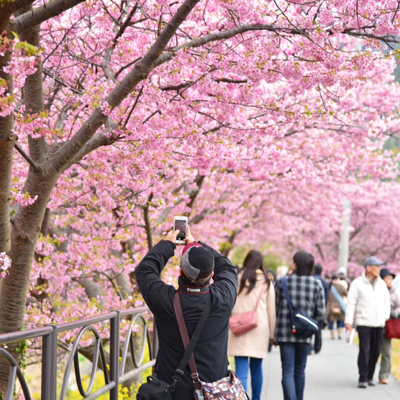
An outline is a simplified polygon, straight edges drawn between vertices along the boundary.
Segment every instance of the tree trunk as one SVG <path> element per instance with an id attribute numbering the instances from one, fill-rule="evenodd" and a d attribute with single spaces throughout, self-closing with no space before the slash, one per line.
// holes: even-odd
<path id="1" fill-rule="evenodd" d="M 38 195 L 38 199 L 33 205 L 26 207 L 17 207 L 15 218 L 10 233 L 9 222 L 10 218 L 9 201 L 5 204 L 5 194 L 9 199 L 11 176 L 12 154 L 15 139 L 11 131 L 13 124 L 12 116 L 4 121 L 0 120 L 0 177 L 0 251 L 2 247 L 2 241 L 6 251 L 10 250 L 12 265 L 7 276 L 2 280 L 0 288 L 0 333 L 6 333 L 20 330 L 23 326 L 27 294 L 32 263 L 36 245 L 49 197 L 56 180 L 39 172 L 30 170 L 24 190 L 32 196 Z M 43 111 L 43 95 L 41 61 L 38 56 L 35 74 L 27 77 L 24 87 L 24 98 L 26 115 L 34 115 Z M 29 156 L 37 165 L 44 161 L 47 151 L 47 146 L 43 138 L 37 139 L 29 138 Z M 39 46 L 39 27 L 28 28 L 19 38 L 35 46 Z M 6 391 L 8 380 L 8 363 L 1 357 L 0 362 L 0 393 Z M 15 351 L 16 345 L 9 348 L 17 361 L 22 353 Z M 0 31 L 9 31 L 9 26 L 4 26 Z M 20 11 L 22 13 L 29 10 L 31 5 Z M 9 61 L 9 54 L 7 59 L 3 61 L 3 66 Z M 4 158 L 2 153 L 8 150 L 8 154 Z M 3 128 L 2 123 L 7 122 L 7 126 Z M 1 241 L 4 234 L 6 239 Z M 0 63 L 0 72 L 3 67 Z M 11 93 L 12 86 L 8 89 Z M 11 77 L 7 77 L 11 81 Z"/>
<path id="2" fill-rule="evenodd" d="M 10 251 L 10 192 L 11 176 L 13 156 L 13 149 L 15 138 L 12 132 L 13 126 L 13 115 L 5 117 L 0 117 L 0 253 Z M 10 53 L 5 51 L 5 55 L 0 55 L 0 85 L 7 84 L 8 87 L 6 93 L 12 94 L 13 89 L 12 84 L 12 76 L 4 72 L 3 69 L 8 63 L 10 59 Z M 9 16 L 8 2 L 4 1 L 0 3 L 0 38 L 3 38 L 1 32 L 8 32 L 9 28 L 8 22 Z"/>
<path id="3" fill-rule="evenodd" d="M 10 228 L 10 209 L 9 204 L 13 147 L 15 138 L 12 132 L 13 126 L 13 116 L 0 119 L 0 251 L 9 251 L 12 264 L 8 274 L 0 284 L 0 333 L 19 331 L 23 325 L 26 301 L 32 263 L 39 234 L 48 201 L 52 190 L 60 174 L 83 156 L 96 148 L 90 148 L 85 152 L 79 153 L 92 138 L 102 124 L 108 119 L 102 112 L 101 108 L 97 108 L 72 138 L 68 141 L 50 158 L 45 140 L 28 138 L 30 168 L 23 192 L 28 192 L 31 197 L 38 196 L 35 203 L 26 207 L 18 206 Z M 110 93 L 104 100 L 113 108 L 117 107 L 148 75 L 156 67 L 156 62 L 179 27 L 200 0 L 185 0 L 174 16 L 142 59 Z M 27 78 L 24 88 L 24 99 L 26 112 L 33 114 L 43 111 L 43 91 L 40 59 L 35 74 Z M 19 17 L 33 15 L 32 19 L 17 31 L 21 34 L 21 38 L 31 44 L 35 45 L 39 44 L 38 23 L 60 13 L 42 8 L 35 13 L 25 12 Z M 12 2 L 8 0 L 0 0 L 0 36 L 4 31 L 12 37 L 9 24 Z M 6 391 L 10 366 L 0 357 L 0 395 Z M 3 72 L 3 68 L 10 59 L 10 54 L 6 52 L 4 56 L 0 56 L 0 77 L 8 86 L 8 92 L 12 95 L 12 77 Z M 56 5 L 65 3 L 63 10 L 72 7 L 81 0 L 67 2 L 59 1 Z M 17 359 L 19 355 L 11 345 L 10 350 Z M 37 13 L 43 13 L 43 17 L 39 18 Z"/>
<path id="4" fill-rule="evenodd" d="M 5 333 L 18 331 L 22 328 L 24 321 L 25 307 L 33 258 L 48 200 L 57 178 L 55 174 L 46 176 L 41 173 L 36 173 L 30 170 L 24 192 L 28 192 L 32 196 L 38 195 L 38 198 L 34 204 L 24 207 L 18 207 L 11 231 L 11 248 L 10 255 L 12 262 L 12 268 L 9 269 L 9 274 L 2 280 L 0 290 L 0 333 Z M 6 391 L 8 379 L 8 366 L 4 358 L 0 358 L 0 393 Z M 14 348 L 10 346 L 10 351 L 14 353 L 14 356 L 18 357 L 18 352 L 14 352 Z"/>
<path id="5" fill-rule="evenodd" d="M 12 129 L 12 120 L 11 116 L 6 118 L 0 118 L 0 253 L 6 252 L 7 254 L 10 250 L 10 192 L 11 174 L 13 155 L 13 148 L 15 140 L 14 135 L 11 133 Z M 0 70 L 2 68 L 0 62 Z"/>
<path id="6" fill-rule="evenodd" d="M 42 76 L 42 65 L 41 58 L 39 55 L 36 59 L 36 70 L 34 74 L 27 76 L 24 86 L 24 94 L 25 116 L 32 117 L 44 111 Z M 29 150 L 29 154 L 32 160 L 37 164 L 43 163 L 47 155 L 47 146 L 44 137 L 34 139 L 28 135 Z M 39 26 L 38 26 L 25 30 L 20 36 L 20 40 L 28 43 L 36 47 L 40 46 Z M 32 8 L 31 6 L 26 9 L 22 12 L 28 11 L 26 10 Z"/>

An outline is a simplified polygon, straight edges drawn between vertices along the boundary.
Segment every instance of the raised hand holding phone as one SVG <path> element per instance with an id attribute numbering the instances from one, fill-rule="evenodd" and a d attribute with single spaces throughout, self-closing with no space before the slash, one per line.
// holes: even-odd
<path id="1" fill-rule="evenodd" d="M 187 225 L 186 237 L 185 241 L 187 245 L 188 244 L 195 242 L 195 241 L 191 233 L 191 231 L 189 225 Z"/>
<path id="2" fill-rule="evenodd" d="M 187 244 L 195 242 L 195 240 L 192 235 L 191 232 L 190 227 L 186 224 L 185 238 L 183 242 L 184 243 L 179 243 L 177 239 L 177 237 L 180 233 L 180 229 L 175 229 L 176 225 L 174 221 L 174 229 L 168 232 L 166 236 L 166 240 L 170 241 L 175 244 Z"/>
<path id="3" fill-rule="evenodd" d="M 179 232 L 179 230 L 172 230 L 167 233 L 165 240 L 169 241 L 175 244 L 176 244 L 176 238 Z"/>
<path id="4" fill-rule="evenodd" d="M 186 244 L 186 238 L 187 230 L 188 218 L 183 216 L 176 216 L 174 219 L 174 225 L 173 230 L 176 231 L 178 230 L 179 232 L 176 237 L 175 243 L 178 244 Z"/>

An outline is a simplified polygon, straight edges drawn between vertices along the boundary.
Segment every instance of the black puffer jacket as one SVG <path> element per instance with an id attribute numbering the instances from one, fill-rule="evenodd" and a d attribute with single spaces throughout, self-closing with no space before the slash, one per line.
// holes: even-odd
<path id="1" fill-rule="evenodd" d="M 208 293 L 180 293 L 181 305 L 189 336 L 191 337 L 203 311 L 205 305 L 210 295 L 212 303 L 211 311 L 194 351 L 194 355 L 198 372 L 201 380 L 208 382 L 212 382 L 227 376 L 227 347 L 229 318 L 236 300 L 237 290 L 237 274 L 236 269 L 227 258 L 223 256 L 204 243 L 198 242 L 213 252 L 215 260 L 214 282 L 210 285 Z M 165 382 L 172 383 L 172 377 L 184 354 L 184 349 L 174 311 L 173 300 L 176 288 L 163 282 L 160 277 L 161 272 L 168 261 L 174 254 L 175 245 L 171 242 L 162 240 L 149 252 L 135 270 L 136 277 L 139 288 L 148 306 L 156 318 L 156 323 L 159 340 L 159 348 L 156 366 L 157 377 Z M 172 397 L 177 400 L 192 400 L 194 388 L 189 367 L 187 366 L 182 381 L 178 383 Z M 194 286 L 184 277 L 179 277 L 179 284 Z"/>

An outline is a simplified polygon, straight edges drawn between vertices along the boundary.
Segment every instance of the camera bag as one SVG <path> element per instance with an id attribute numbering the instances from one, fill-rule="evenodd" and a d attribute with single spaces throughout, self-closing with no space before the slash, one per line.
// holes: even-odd
<path id="1" fill-rule="evenodd" d="M 146 383 L 142 384 L 139 388 L 136 399 L 139 400 L 170 400 L 172 399 L 171 395 L 172 391 L 172 385 L 166 383 L 153 376 L 149 376 Z"/>

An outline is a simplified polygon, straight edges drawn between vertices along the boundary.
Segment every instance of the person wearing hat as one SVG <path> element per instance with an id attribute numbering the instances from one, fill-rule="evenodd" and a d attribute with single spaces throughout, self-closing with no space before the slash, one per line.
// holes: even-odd
<path id="1" fill-rule="evenodd" d="M 181 306 L 189 337 L 191 337 L 201 316 L 207 302 L 210 298 L 211 304 L 211 310 L 197 343 L 193 352 L 200 379 L 207 382 L 213 382 L 228 376 L 228 366 L 227 351 L 229 320 L 230 315 L 235 303 L 237 294 L 237 270 L 228 259 L 204 243 L 195 241 L 187 226 L 186 239 L 186 244 L 183 249 L 180 265 L 180 275 L 178 281 Z M 168 383 L 172 383 L 174 372 L 179 365 L 184 353 L 184 348 L 175 314 L 173 301 L 176 290 L 173 286 L 164 282 L 160 276 L 169 259 L 174 256 L 174 252 L 176 248 L 176 236 L 180 231 L 176 230 L 168 233 L 165 239 L 156 244 L 147 254 L 135 270 L 135 277 L 141 293 L 147 305 L 155 317 L 159 344 L 154 374 L 161 380 Z M 187 365 L 182 378 L 175 386 L 176 390 L 172 394 L 172 399 L 179 400 L 193 399 L 194 387 L 189 365 Z M 209 283 L 212 276 L 214 283 Z"/>
<path id="2" fill-rule="evenodd" d="M 389 291 L 390 297 L 390 319 L 396 319 L 400 318 L 400 299 L 393 285 L 393 281 L 395 276 L 390 270 L 386 268 L 382 268 L 380 272 L 380 276 L 386 284 Z M 381 365 L 379 375 L 379 383 L 384 384 L 388 384 L 388 380 L 391 368 L 391 339 L 384 336 L 383 337 Z"/>
<path id="3" fill-rule="evenodd" d="M 346 268 L 342 267 L 341 266 L 338 270 L 337 274 L 340 280 L 339 282 L 347 291 L 349 288 L 351 283 L 351 279 L 347 276 L 347 272 Z"/>
<path id="4" fill-rule="evenodd" d="M 335 340 L 336 336 L 335 332 L 337 328 L 337 336 L 341 341 L 343 332 L 344 324 L 345 310 L 346 308 L 344 300 L 347 296 L 347 289 L 339 282 L 341 282 L 339 278 L 336 274 L 333 274 L 329 287 L 329 296 L 328 301 L 326 307 L 326 319 L 329 324 L 328 327 L 331 333 L 331 339 Z"/>
<path id="5" fill-rule="evenodd" d="M 354 280 L 351 285 L 349 290 L 345 318 L 345 329 L 350 332 L 355 324 L 359 338 L 359 348 L 358 363 L 359 375 L 358 388 L 365 388 L 377 385 L 373 379 L 376 365 L 381 350 L 383 338 L 383 331 L 386 321 L 390 315 L 390 297 L 385 282 L 380 278 L 381 265 L 386 264 L 373 256 L 366 259 L 364 263 L 365 270 L 362 275 Z"/>
<path id="6" fill-rule="evenodd" d="M 311 344 L 310 353 L 311 355 L 312 349 L 317 355 L 321 351 L 322 345 L 322 329 L 324 329 L 326 325 L 325 321 L 323 320 L 319 322 L 319 327 L 318 331 L 314 334 L 314 343 Z M 325 307 L 327 303 L 329 296 L 329 285 L 327 281 L 323 279 L 321 275 L 323 270 L 322 264 L 314 264 L 314 271 L 313 277 L 321 282 L 324 290 L 325 302 Z"/>

